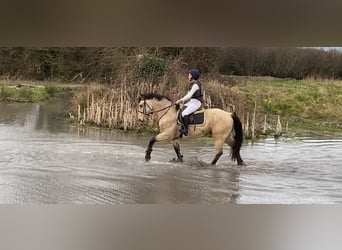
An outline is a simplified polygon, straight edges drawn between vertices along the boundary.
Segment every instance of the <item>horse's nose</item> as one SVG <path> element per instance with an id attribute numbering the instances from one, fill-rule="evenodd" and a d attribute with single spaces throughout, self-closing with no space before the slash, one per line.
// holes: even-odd
<path id="1" fill-rule="evenodd" d="M 138 120 L 141 122 L 143 122 L 143 119 L 139 118 Z"/>

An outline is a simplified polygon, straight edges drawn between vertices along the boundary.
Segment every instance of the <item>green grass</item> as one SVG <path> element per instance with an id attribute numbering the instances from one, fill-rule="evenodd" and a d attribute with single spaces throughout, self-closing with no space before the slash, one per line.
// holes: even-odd
<path id="1" fill-rule="evenodd" d="M 250 116 L 254 109 L 254 105 L 255 101 L 257 105 L 257 114 L 259 114 L 260 124 L 263 125 L 264 114 L 270 115 L 271 123 L 274 124 L 278 115 L 280 115 L 283 127 L 287 121 L 289 125 L 289 129 L 303 129 L 321 131 L 342 131 L 342 81 L 330 81 L 324 80 L 320 81 L 308 80 L 278 79 L 255 78 L 247 80 L 233 86 L 225 86 L 217 82 L 206 82 L 204 88 L 210 92 L 213 103 L 221 104 L 220 97 L 224 98 L 227 103 L 236 101 L 235 104 L 239 107 L 244 107 L 239 111 L 243 112 L 250 111 Z M 48 100 L 62 93 L 68 93 L 76 95 L 81 95 L 76 90 L 81 87 L 71 84 L 45 83 L 40 86 L 30 83 L 33 87 L 23 86 L 19 88 L 15 87 L 18 83 L 13 83 L 10 85 L 0 83 L 0 101 L 9 101 L 36 102 Z M 87 93 L 85 92 L 82 100 L 86 101 Z"/>
<path id="2" fill-rule="evenodd" d="M 45 101 L 50 99 L 56 96 L 60 91 L 60 90 L 55 87 L 51 86 L 41 87 L 33 87 L 35 88 L 23 86 L 18 88 L 14 86 L 2 85 L 0 88 L 0 101 L 15 102 L 36 102 Z"/>
<path id="3" fill-rule="evenodd" d="M 0 101 L 6 101 L 7 98 L 11 95 L 8 90 L 5 86 L 1 86 L 0 91 Z"/>
<path id="4" fill-rule="evenodd" d="M 249 110 L 253 110 L 255 101 L 257 104 L 257 113 L 265 113 L 273 115 L 279 115 L 289 121 L 289 126 L 303 128 L 309 128 L 317 130 L 342 130 L 342 81 L 322 81 L 300 80 L 291 80 L 252 80 L 241 85 L 237 85 L 234 90 L 247 105 Z"/>

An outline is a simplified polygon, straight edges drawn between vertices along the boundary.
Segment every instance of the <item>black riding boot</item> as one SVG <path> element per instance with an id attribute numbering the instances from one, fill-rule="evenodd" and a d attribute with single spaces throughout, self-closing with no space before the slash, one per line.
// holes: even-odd
<path id="1" fill-rule="evenodd" d="M 182 137 L 182 135 L 183 135 L 187 136 L 188 134 L 189 120 L 189 116 L 184 116 L 183 119 L 183 124 L 180 137 Z"/>

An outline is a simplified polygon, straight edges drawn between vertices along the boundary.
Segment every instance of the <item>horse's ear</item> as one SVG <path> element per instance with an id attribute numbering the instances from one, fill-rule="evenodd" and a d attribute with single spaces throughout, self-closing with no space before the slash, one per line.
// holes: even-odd
<path id="1" fill-rule="evenodd" d="M 230 110 L 231 113 L 235 113 L 236 108 L 234 104 L 229 104 Z"/>
<path id="2" fill-rule="evenodd" d="M 142 94 L 139 93 L 138 96 L 138 100 L 139 102 L 144 99 Z"/>

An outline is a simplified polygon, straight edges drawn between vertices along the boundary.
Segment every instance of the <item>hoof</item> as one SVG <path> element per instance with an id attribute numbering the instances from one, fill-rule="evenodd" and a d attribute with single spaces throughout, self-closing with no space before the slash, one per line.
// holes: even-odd
<path id="1" fill-rule="evenodd" d="M 174 158 L 169 161 L 170 162 L 181 163 L 184 161 L 182 159 Z"/>
<path id="2" fill-rule="evenodd" d="M 145 161 L 148 161 L 146 162 L 150 161 L 151 157 L 150 155 L 145 155 Z"/>
<path id="3" fill-rule="evenodd" d="M 242 160 L 240 163 L 239 161 L 237 165 L 240 166 L 246 166 L 246 165 Z"/>

